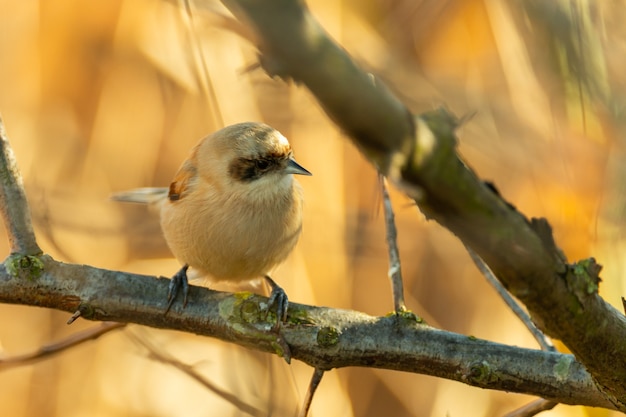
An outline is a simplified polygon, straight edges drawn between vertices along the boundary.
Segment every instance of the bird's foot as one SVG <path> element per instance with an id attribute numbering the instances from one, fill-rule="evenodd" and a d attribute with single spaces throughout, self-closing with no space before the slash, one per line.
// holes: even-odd
<path id="1" fill-rule="evenodd" d="M 189 287 L 187 275 L 187 271 L 190 265 L 185 264 L 171 279 L 169 286 L 168 295 L 167 297 L 168 305 L 165 313 L 169 312 L 181 288 L 182 288 L 183 298 L 183 308 L 185 308 L 187 304 Z"/>
<path id="2" fill-rule="evenodd" d="M 263 278 L 265 278 L 266 282 L 270 285 L 271 291 L 268 301 L 268 313 L 272 306 L 276 304 L 276 322 L 274 325 L 273 330 L 278 331 L 283 323 L 286 322 L 287 316 L 288 305 L 289 303 L 287 295 L 283 289 L 270 277 L 267 275 Z"/>
<path id="3" fill-rule="evenodd" d="M 284 338 L 280 332 L 282 324 L 286 322 L 289 301 L 286 292 L 269 276 L 265 274 L 264 278 L 271 288 L 271 292 L 268 300 L 267 313 L 271 310 L 272 306 L 276 304 L 276 321 L 271 330 L 277 334 L 277 343 L 281 351 L 280 355 L 290 364 L 291 354 L 290 349 Z"/>

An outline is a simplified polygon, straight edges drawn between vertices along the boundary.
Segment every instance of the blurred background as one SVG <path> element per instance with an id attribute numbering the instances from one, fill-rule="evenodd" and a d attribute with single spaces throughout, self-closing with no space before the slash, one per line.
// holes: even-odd
<path id="1" fill-rule="evenodd" d="M 168 277 L 178 269 L 161 236 L 156 215 L 145 208 L 109 202 L 110 193 L 141 186 L 166 186 L 192 146 L 203 136 L 226 125 L 247 120 L 265 121 L 290 138 L 297 160 L 315 175 L 300 179 L 306 198 L 304 230 L 298 248 L 273 275 L 295 302 L 353 309 L 380 316 L 392 310 L 382 211 L 375 171 L 326 117 L 306 89 L 274 80 L 256 68 L 256 51 L 219 1 L 191 2 L 190 8 L 175 0 L 45 1 L 0 1 L 0 112 L 23 174 L 40 246 L 57 260 Z M 459 116 L 474 115 L 458 132 L 461 154 L 482 178 L 494 181 L 502 195 L 528 216 L 547 216 L 555 231 L 556 241 L 571 261 L 594 255 L 603 266 L 601 294 L 620 309 L 625 282 L 624 233 L 624 115 L 626 71 L 626 9 L 621 1 L 373 0 L 309 0 L 308 5 L 321 23 L 360 63 L 385 81 L 415 113 L 445 105 Z M 263 411 L 260 415 L 291 416 L 301 402 L 312 370 L 299 362 L 287 367 L 280 359 L 193 335 L 130 326 L 45 361 L 0 372 L 0 413 L 13 416 L 237 416 L 246 414 L 179 371 L 151 359 L 147 350 L 134 340 L 138 336 L 194 368 L 217 385 Z M 536 344 L 481 277 L 454 235 L 426 219 L 401 193 L 393 192 L 408 307 L 436 327 L 508 344 L 536 348 Z M 427 376 L 370 369 L 340 369 L 327 373 L 313 403 L 313 416 L 498 416 L 533 400 L 529 397 L 483 390 Z M 0 356 L 11 356 L 31 351 L 96 324 L 80 320 L 67 327 L 68 313 L 0 304 Z M 611 416 L 618 413 L 560 405 L 544 416 Z M 9 254 L 6 239 L 0 239 L 0 253 Z"/>

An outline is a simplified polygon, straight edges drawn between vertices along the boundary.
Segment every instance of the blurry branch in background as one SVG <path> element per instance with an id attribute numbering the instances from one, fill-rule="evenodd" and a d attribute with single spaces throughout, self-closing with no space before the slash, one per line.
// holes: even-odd
<path id="1" fill-rule="evenodd" d="M 551 64 L 558 69 L 562 79 L 572 86 L 579 98 L 583 127 L 586 131 L 586 105 L 597 100 L 605 104 L 605 108 L 612 112 L 614 116 L 618 116 L 623 98 L 619 97 L 620 91 L 611 89 L 606 59 L 604 54 L 606 43 L 612 41 L 611 37 L 606 36 L 606 28 L 602 18 L 603 14 L 599 9 L 612 7 L 607 3 L 560 0 L 549 2 L 527 0 L 519 3 L 522 8 L 519 14 L 527 16 L 523 23 L 531 26 L 530 30 L 546 33 L 548 41 L 546 46 L 553 61 Z"/>
<path id="2" fill-rule="evenodd" d="M 40 347 L 37 351 L 32 353 L 2 358 L 0 356 L 0 371 L 1 371 L 47 359 L 54 355 L 61 353 L 71 348 L 79 345 L 88 341 L 94 340 L 112 331 L 125 327 L 125 323 L 104 322 L 100 324 L 73 334 L 58 342 Z"/>
<path id="3" fill-rule="evenodd" d="M 187 375 L 206 388 L 237 407 L 240 411 L 253 416 L 264 416 L 265 412 L 239 399 L 236 395 L 224 390 L 205 378 L 191 365 L 187 365 L 172 357 L 149 340 L 148 334 L 135 334 L 135 332 L 128 332 L 127 336 L 136 343 L 146 349 L 149 353 L 150 358 L 154 359 L 162 363 L 173 367 Z"/>
<path id="4" fill-rule="evenodd" d="M 502 198 L 495 188 L 486 186 L 456 153 L 458 119 L 443 108 L 415 116 L 371 74 L 364 72 L 327 34 L 301 0 L 223 0 L 224 5 L 239 19 L 253 28 L 257 35 L 261 64 L 268 74 L 307 86 L 326 112 L 379 170 L 414 199 L 427 218 L 435 220 L 455 234 L 484 261 L 508 290 L 524 303 L 538 327 L 550 336 L 561 340 L 590 371 L 610 402 L 618 409 L 626 411 L 626 364 L 616 364 L 615 357 L 626 357 L 626 322 L 623 315 L 597 295 L 600 267 L 593 258 L 570 264 L 554 242 L 551 228 L 545 219 L 528 219 Z"/>

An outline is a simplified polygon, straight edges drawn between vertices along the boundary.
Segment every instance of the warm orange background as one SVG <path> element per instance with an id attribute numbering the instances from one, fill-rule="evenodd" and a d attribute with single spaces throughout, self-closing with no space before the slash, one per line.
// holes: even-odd
<path id="1" fill-rule="evenodd" d="M 170 276 L 178 267 L 161 239 L 156 217 L 143 208 L 119 205 L 106 200 L 110 193 L 135 187 L 166 185 L 195 141 L 224 125 L 247 120 L 266 121 L 289 137 L 299 162 L 315 175 L 300 179 L 306 198 L 304 233 L 295 253 L 274 275 L 293 301 L 358 310 L 381 316 L 392 309 L 382 214 L 375 172 L 325 116 L 305 89 L 268 78 L 261 70 L 243 71 L 257 60 L 254 46 L 227 29 L 216 13 L 228 14 L 217 1 L 208 7 L 194 6 L 191 20 L 175 1 L 140 0 L 80 1 L 0 1 L 0 110 L 25 180 L 40 246 L 57 259 L 107 268 Z M 584 2 L 547 2 L 546 10 L 522 10 L 517 3 L 487 0 L 309 1 L 310 7 L 326 29 L 362 64 L 383 78 L 416 113 L 445 104 L 458 115 L 477 113 L 459 132 L 461 153 L 483 178 L 494 181 L 502 194 L 528 216 L 546 216 L 554 227 L 557 241 L 571 261 L 594 255 L 604 267 L 602 293 L 615 306 L 624 292 L 622 159 L 620 107 L 624 100 L 624 11 L 615 3 L 597 2 L 591 14 Z M 193 364 L 210 380 L 273 415 L 292 415 L 301 401 L 311 370 L 298 362 L 288 368 L 282 361 L 205 338 L 132 326 L 43 362 L 0 372 L 0 414 L 10 416 L 241 416 L 237 410 L 181 373 L 151 360 L 144 349 L 128 338 L 128 332 L 146 338 L 186 363 Z M 427 220 L 399 192 L 394 195 L 408 307 L 440 328 L 510 344 L 535 348 L 536 344 L 477 272 L 457 238 Z M 426 376 L 367 369 L 340 369 L 327 373 L 312 407 L 316 416 L 500 416 L 531 400 L 526 396 L 486 391 Z M 81 321 L 66 327 L 67 313 L 0 304 L 0 355 L 9 356 L 24 353 L 95 324 Z M 568 64 L 565 39 L 582 39 L 593 54 L 583 54 L 587 77 L 578 77 Z M 560 406 L 544 416 L 613 416 L 607 411 Z M 565 29 L 549 11 L 560 6 L 579 14 L 577 30 Z M 6 239 L 0 239 L 0 253 L 9 254 Z"/>

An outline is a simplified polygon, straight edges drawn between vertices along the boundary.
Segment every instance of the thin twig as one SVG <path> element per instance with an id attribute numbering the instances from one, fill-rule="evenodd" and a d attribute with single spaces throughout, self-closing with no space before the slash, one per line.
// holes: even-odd
<path id="1" fill-rule="evenodd" d="M 525 325 L 534 337 L 543 351 L 556 351 L 555 347 L 550 341 L 547 336 L 536 327 L 528 315 L 518 304 L 495 276 L 491 270 L 481 258 L 472 250 L 468 246 L 466 248 L 471 258 L 483 275 L 509 307 Z M 544 411 L 554 408 L 559 403 L 543 399 L 538 399 L 507 414 L 503 417 L 531 417 Z"/>
<path id="2" fill-rule="evenodd" d="M 147 349 L 151 357 L 164 364 L 171 366 L 187 375 L 215 394 L 237 407 L 242 412 L 255 416 L 261 416 L 265 414 L 263 411 L 243 401 L 233 394 L 219 387 L 205 378 L 191 366 L 183 363 L 159 349 L 156 345 L 149 341 L 146 335 L 138 335 L 129 331 L 127 335 L 135 342 Z"/>
<path id="3" fill-rule="evenodd" d="M 125 327 L 126 323 L 108 322 L 103 322 L 100 325 L 75 333 L 60 341 L 40 347 L 37 351 L 31 353 L 4 358 L 0 358 L 0 372 L 5 370 L 43 360 L 60 353 L 85 342 L 96 339 L 105 334 L 117 329 Z"/>
<path id="4" fill-rule="evenodd" d="M 543 399 L 537 399 L 507 414 L 503 417 L 531 417 L 536 415 L 544 411 L 550 410 L 555 407 L 558 403 L 551 401 Z"/>
<path id="5" fill-rule="evenodd" d="M 394 309 L 396 313 L 406 311 L 404 296 L 403 283 L 400 258 L 397 243 L 397 229 L 395 223 L 395 218 L 392 205 L 387 188 L 386 180 L 381 175 L 381 182 L 386 230 L 386 239 L 388 248 L 389 262 L 390 265 L 388 274 L 391 281 L 394 301 Z"/>
<path id="6" fill-rule="evenodd" d="M 2 217 L 7 231 L 12 254 L 37 255 L 42 253 L 36 241 L 32 226 L 30 211 L 24 190 L 22 178 L 18 169 L 14 154 L 7 137 L 1 117 L 0 120 L 0 179 L 0 213 Z"/>
<path id="7" fill-rule="evenodd" d="M 314 395 L 320 383 L 325 371 L 319 368 L 314 368 L 314 372 L 311 378 L 302 409 L 300 410 L 299 417 L 307 417 Z"/>
<path id="8" fill-rule="evenodd" d="M 474 263 L 483 275 L 509 307 L 528 329 L 540 346 L 543 351 L 554 351 L 556 350 L 554 346 L 546 335 L 538 329 L 532 321 L 528 314 L 524 311 L 496 277 L 486 263 L 470 248 L 466 247 L 467 250 Z"/>

